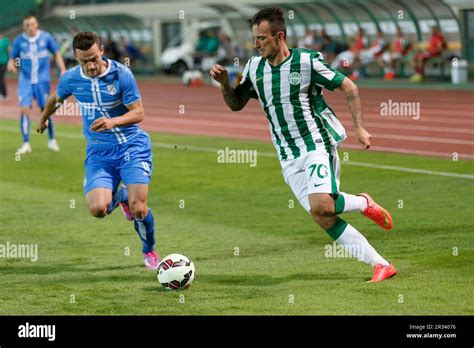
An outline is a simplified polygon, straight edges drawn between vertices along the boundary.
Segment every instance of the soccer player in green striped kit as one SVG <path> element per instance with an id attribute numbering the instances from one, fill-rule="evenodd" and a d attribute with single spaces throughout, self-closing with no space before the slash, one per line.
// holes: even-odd
<path id="1" fill-rule="evenodd" d="M 310 213 L 316 223 L 320 226 L 338 243 L 355 253 L 358 259 L 374 267 L 374 272 L 371 282 L 378 282 L 394 276 L 397 272 L 393 264 L 384 259 L 358 230 L 338 216 L 342 213 L 356 211 L 360 212 L 386 230 L 393 228 L 393 221 L 388 211 L 379 205 L 366 193 L 355 195 L 339 191 L 340 162 L 338 158 L 337 149 L 346 137 L 344 128 L 332 110 L 323 99 L 323 89 L 335 90 L 340 89 L 345 93 L 349 107 L 352 113 L 354 132 L 357 140 L 367 150 L 370 146 L 371 136 L 363 127 L 361 104 L 356 85 L 342 74 L 330 68 L 319 52 L 299 48 L 289 49 L 286 42 L 286 27 L 282 12 L 279 8 L 269 7 L 257 12 L 252 19 L 254 44 L 260 55 L 252 57 L 246 64 L 240 84 L 235 88 L 230 86 L 227 71 L 221 65 L 214 65 L 210 71 L 212 78 L 219 82 L 225 102 L 234 112 L 244 108 L 250 98 L 258 99 L 267 117 L 273 142 L 279 155 L 285 181 L 289 185 L 302 206 Z"/>

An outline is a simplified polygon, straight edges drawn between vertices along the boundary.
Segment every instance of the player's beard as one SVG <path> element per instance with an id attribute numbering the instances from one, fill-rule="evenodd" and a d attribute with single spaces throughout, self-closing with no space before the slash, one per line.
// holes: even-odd
<path id="1" fill-rule="evenodd" d="M 265 59 L 268 58 L 268 55 L 265 50 L 259 50 L 260 56 Z"/>
<path id="2" fill-rule="evenodd" d="M 31 37 L 35 37 L 37 33 L 37 29 L 28 29 L 26 32 L 27 36 Z"/>
<path id="3" fill-rule="evenodd" d="M 264 50 L 263 52 L 260 52 L 260 55 L 263 56 L 261 57 L 270 61 L 273 61 L 276 57 L 278 52 L 272 52 L 268 50 Z"/>
<path id="4" fill-rule="evenodd" d="M 278 50 L 271 47 L 267 47 L 266 49 L 261 48 L 259 51 L 261 57 L 270 61 L 273 61 L 276 57 L 278 53 Z"/>
<path id="5" fill-rule="evenodd" d="M 95 69 L 91 70 L 86 68 L 84 69 L 83 70 L 84 74 L 89 77 L 93 78 L 97 76 L 99 74 L 97 69 Z"/>

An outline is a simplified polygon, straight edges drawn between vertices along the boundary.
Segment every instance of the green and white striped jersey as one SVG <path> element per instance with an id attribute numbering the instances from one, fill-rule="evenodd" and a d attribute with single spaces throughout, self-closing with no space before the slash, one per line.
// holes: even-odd
<path id="1" fill-rule="evenodd" d="M 346 139 L 345 129 L 332 110 L 323 99 L 323 88 L 333 90 L 341 85 L 346 76 L 335 70 L 331 69 L 320 53 L 305 49 L 290 49 L 290 56 L 277 66 L 273 66 L 266 60 L 259 56 L 252 57 L 246 64 L 240 84 L 237 88 L 244 93 L 250 93 L 254 97 L 259 99 L 260 103 L 266 114 L 273 142 L 279 154 L 281 160 L 297 158 L 303 154 L 318 149 L 328 150 L 330 146 L 336 146 Z"/>

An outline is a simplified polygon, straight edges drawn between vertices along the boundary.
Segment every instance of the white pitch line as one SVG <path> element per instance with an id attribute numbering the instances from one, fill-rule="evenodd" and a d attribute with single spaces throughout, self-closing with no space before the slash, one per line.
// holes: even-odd
<path id="1" fill-rule="evenodd" d="M 474 175 L 445 172 L 441 172 L 428 170 L 401 167 L 397 166 L 385 165 L 379 165 L 370 163 L 360 162 L 348 161 L 346 162 L 340 162 L 343 164 L 371 168 L 390 170 L 404 172 L 432 175 L 448 177 L 464 178 L 469 179 L 474 179 Z"/>
<path id="2" fill-rule="evenodd" d="M 474 175 L 446 172 L 428 170 L 395 166 L 374 164 L 372 163 L 348 161 L 341 161 L 341 164 L 346 165 L 364 167 L 368 168 L 388 170 L 420 174 L 467 179 L 474 179 Z M 164 143 L 158 142 L 153 142 L 152 147 L 171 149 L 182 150 L 186 151 L 187 150 L 198 152 L 217 153 L 217 150 L 223 150 L 219 148 L 179 144 Z M 82 134 L 71 133 L 59 131 L 54 133 L 62 137 L 74 139 L 80 139 L 85 140 Z M 269 157 L 277 157 L 275 153 L 258 151 L 258 156 Z M 0 127 L 0 131 L 5 131 L 18 133 L 18 129 L 13 127 Z"/>
<path id="3" fill-rule="evenodd" d="M 377 133 L 372 133 L 373 136 L 381 139 L 402 140 L 419 142 L 438 143 L 445 144 L 468 145 L 474 146 L 474 142 L 469 140 L 446 139 L 444 138 L 417 136 L 413 136 L 397 135 Z M 347 134 L 349 136 L 354 136 L 354 132 L 348 131 Z"/>
<path id="4" fill-rule="evenodd" d="M 386 152 L 399 154 L 418 155 L 428 156 L 449 157 L 453 158 L 454 152 L 450 153 L 433 151 L 417 150 L 391 147 L 374 145 L 370 147 L 375 151 L 382 152 Z M 348 149 L 361 150 L 361 146 L 358 144 L 351 144 L 347 143 L 349 144 L 344 144 L 344 149 Z M 465 153 L 458 153 L 458 158 L 469 159 L 474 159 L 474 155 Z"/>

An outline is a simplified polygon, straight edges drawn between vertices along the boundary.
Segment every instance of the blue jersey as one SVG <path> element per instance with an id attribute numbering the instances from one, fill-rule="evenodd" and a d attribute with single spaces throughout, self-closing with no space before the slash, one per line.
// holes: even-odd
<path id="1" fill-rule="evenodd" d="M 86 138 L 88 146 L 109 146 L 127 143 L 143 131 L 135 124 L 119 127 L 114 127 L 113 129 L 99 132 L 91 131 L 90 127 L 94 120 L 100 118 L 111 118 L 121 116 L 125 114 L 129 111 L 126 106 L 134 103 L 141 99 L 136 81 L 132 73 L 127 67 L 120 63 L 103 57 L 108 64 L 107 70 L 102 74 L 94 78 L 86 76 L 79 65 L 70 69 L 61 76 L 57 89 L 57 96 L 63 100 L 72 95 L 76 98 L 77 103 L 79 104 L 83 121 L 83 132 Z"/>
<path id="2" fill-rule="evenodd" d="M 50 60 L 49 53 L 56 53 L 58 50 L 58 45 L 52 36 L 52 35 L 40 29 L 34 37 L 30 37 L 23 33 L 19 35 L 14 39 L 12 47 L 11 56 L 12 59 L 20 58 L 19 73 L 19 78 L 20 82 L 34 84 L 48 82 L 50 81 Z"/>

